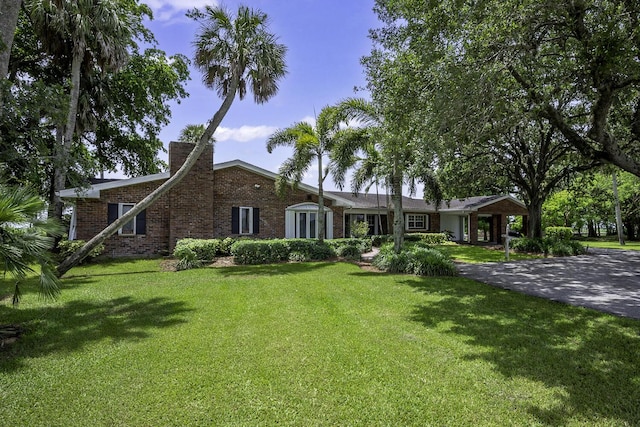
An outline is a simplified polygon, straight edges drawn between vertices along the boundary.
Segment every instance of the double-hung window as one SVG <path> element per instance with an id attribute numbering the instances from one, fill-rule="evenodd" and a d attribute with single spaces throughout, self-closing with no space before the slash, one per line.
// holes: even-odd
<path id="1" fill-rule="evenodd" d="M 249 235 L 259 233 L 259 208 L 255 207 L 232 207 L 232 234 Z"/>
<path id="2" fill-rule="evenodd" d="M 118 231 L 119 235 L 125 236 L 146 235 L 146 210 L 143 210 L 133 219 L 122 226 Z M 131 210 L 136 205 L 133 203 L 110 203 L 108 206 L 108 224 L 110 224 Z"/>
<path id="3" fill-rule="evenodd" d="M 424 214 L 406 214 L 406 230 L 425 230 L 428 228 L 427 221 L 427 216 Z"/>

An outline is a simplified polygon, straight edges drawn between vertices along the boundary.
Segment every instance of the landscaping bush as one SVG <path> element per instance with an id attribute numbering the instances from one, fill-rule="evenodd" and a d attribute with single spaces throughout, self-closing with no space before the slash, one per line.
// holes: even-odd
<path id="1" fill-rule="evenodd" d="M 385 243 L 387 243 L 393 240 L 393 236 L 391 235 L 373 235 L 375 236 L 371 236 L 371 240 L 373 248 L 374 247 L 380 247 Z"/>
<path id="2" fill-rule="evenodd" d="M 393 248 L 391 244 L 386 244 L 381 247 L 380 253 L 373 259 L 373 265 L 382 270 L 393 273 L 405 273 L 426 276 L 452 276 L 457 275 L 457 269 L 453 263 L 447 256 L 435 249 L 416 245 L 404 250 L 399 254 L 393 253 Z"/>
<path id="3" fill-rule="evenodd" d="M 349 245 L 342 245 L 337 248 L 336 252 L 337 256 L 347 259 L 352 260 L 360 260 L 362 253 L 358 247 Z"/>
<path id="4" fill-rule="evenodd" d="M 231 253 L 234 258 L 234 263 L 243 265 L 252 264 L 266 264 L 279 262 L 288 259 L 289 251 L 286 243 L 282 240 L 239 240 L 231 245 Z"/>
<path id="5" fill-rule="evenodd" d="M 359 221 L 351 225 L 351 235 L 356 238 L 363 238 L 367 236 L 369 231 L 369 226 L 368 222 L 364 221 Z"/>
<path id="6" fill-rule="evenodd" d="M 392 273 L 406 273 L 409 263 L 408 252 L 404 251 L 398 254 L 394 252 L 391 244 L 386 244 L 381 247 L 379 254 L 374 257 L 372 264 L 381 270 Z"/>
<path id="7" fill-rule="evenodd" d="M 196 268 L 200 268 L 203 264 L 194 250 L 188 245 L 184 244 L 177 252 L 174 249 L 174 256 L 178 257 L 179 261 L 176 266 L 176 270 L 179 271 Z M 175 248 L 178 249 L 178 247 Z"/>
<path id="8" fill-rule="evenodd" d="M 372 249 L 372 240 L 368 236 L 363 238 L 345 238 L 328 240 L 324 241 L 337 253 L 341 247 L 348 246 L 352 246 L 357 248 L 361 253 L 370 252 Z"/>
<path id="9" fill-rule="evenodd" d="M 540 253 L 547 254 L 549 249 L 549 241 L 545 239 L 535 238 L 521 237 L 523 238 L 515 238 L 510 240 L 510 246 L 515 252 L 536 253 Z"/>
<path id="10" fill-rule="evenodd" d="M 571 240 L 573 236 L 573 232 L 572 228 L 568 227 L 547 227 L 545 230 L 545 236 L 550 239 L 554 241 L 567 241 Z"/>
<path id="11" fill-rule="evenodd" d="M 584 246 L 579 242 L 570 240 L 568 241 L 556 241 L 552 243 L 549 248 L 549 252 L 554 256 L 567 256 L 580 255 L 586 253 Z"/>
<path id="12" fill-rule="evenodd" d="M 190 252 L 184 250 L 187 248 L 195 254 L 196 259 L 204 261 L 210 261 L 214 259 L 218 253 L 222 242 L 218 239 L 199 239 L 185 238 L 177 241 L 176 246 L 173 253 L 174 257 L 181 259 Z"/>
<path id="13" fill-rule="evenodd" d="M 432 248 L 415 247 L 411 249 L 407 268 L 407 272 L 422 276 L 454 276 L 458 274 L 455 266 L 451 260 L 447 258 L 444 254 Z"/>
<path id="14" fill-rule="evenodd" d="M 285 242 L 289 250 L 289 259 L 293 261 L 310 261 L 325 260 L 335 256 L 335 253 L 331 246 L 326 242 L 320 242 L 316 240 L 306 239 L 287 239 Z"/>
<path id="15" fill-rule="evenodd" d="M 405 241 L 410 242 L 422 242 L 426 243 L 430 245 L 436 245 L 443 244 L 449 240 L 447 233 L 406 233 L 405 236 Z"/>
<path id="16" fill-rule="evenodd" d="M 86 242 L 83 240 L 68 240 L 64 238 L 58 242 L 59 253 L 58 256 L 62 261 L 85 245 Z M 81 264 L 90 262 L 92 259 L 100 255 L 104 252 L 105 248 L 104 244 L 100 244 L 90 252 L 88 256 L 84 258 L 81 262 Z"/>
<path id="17" fill-rule="evenodd" d="M 232 237 L 226 237 L 221 241 L 219 249 L 219 254 L 222 256 L 227 256 L 231 255 L 231 246 L 238 240 Z"/>

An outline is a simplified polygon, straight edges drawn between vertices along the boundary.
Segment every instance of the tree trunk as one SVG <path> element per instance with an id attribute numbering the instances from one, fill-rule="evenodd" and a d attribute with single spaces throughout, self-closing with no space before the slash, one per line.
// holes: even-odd
<path id="1" fill-rule="evenodd" d="M 593 238 L 597 237 L 596 235 L 595 224 L 593 220 L 591 219 L 587 220 L 588 237 Z"/>
<path id="2" fill-rule="evenodd" d="M 183 164 L 174 175 L 146 197 L 125 214 L 107 227 L 101 232 L 86 243 L 84 246 L 64 260 L 57 268 L 58 275 L 62 276 L 73 267 L 83 260 L 94 248 L 102 243 L 124 225 L 135 218 L 135 216 L 147 208 L 182 180 L 189 172 L 207 146 L 215 131 L 222 121 L 229 109 L 235 97 L 239 81 L 235 80 L 232 84 L 221 106 L 215 114 L 200 139 Z"/>
<path id="3" fill-rule="evenodd" d="M 614 199 L 615 207 L 616 227 L 619 243 L 621 245 L 625 245 L 623 230 L 620 202 L 618 193 L 617 178 L 617 174 L 615 171 L 612 175 L 612 183 Z"/>
<path id="4" fill-rule="evenodd" d="M 394 238 L 394 253 L 400 253 L 403 247 L 404 241 L 404 219 L 402 201 L 402 181 L 403 183 L 402 175 L 395 167 L 392 179 L 392 194 L 391 196 L 394 207 L 393 234 Z"/>
<path id="5" fill-rule="evenodd" d="M 53 212 L 54 218 L 61 220 L 63 211 L 63 203 L 59 196 L 59 192 L 65 188 L 66 184 L 67 172 L 70 165 L 70 161 L 73 139 L 75 131 L 80 90 L 80 74 L 82 61 L 84 54 L 79 48 L 74 47 L 74 52 L 71 71 L 71 87 L 69 103 L 69 109 L 64 131 L 63 139 L 61 144 L 57 144 L 54 156 L 54 198 L 53 203 L 54 207 Z"/>
<path id="6" fill-rule="evenodd" d="M 322 158 L 322 154 L 320 151 L 318 154 L 318 211 L 317 215 L 318 227 L 318 233 L 317 237 L 320 242 L 324 242 L 325 230 L 324 202 L 323 191 L 323 182 L 324 178 L 323 173 Z"/>
<path id="7" fill-rule="evenodd" d="M 528 214 L 528 237 L 533 238 L 542 238 L 542 207 L 543 201 L 539 198 L 535 197 L 531 199 L 529 205 L 527 206 Z"/>
<path id="8" fill-rule="evenodd" d="M 0 0 L 0 80 L 3 80 L 7 78 L 9 66 L 11 50 L 17 25 L 20 7 L 23 0 Z"/>

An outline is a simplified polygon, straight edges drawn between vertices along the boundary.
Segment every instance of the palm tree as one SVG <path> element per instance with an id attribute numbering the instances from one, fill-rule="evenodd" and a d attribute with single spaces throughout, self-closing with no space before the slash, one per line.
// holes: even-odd
<path id="1" fill-rule="evenodd" d="M 60 59 L 70 55 L 71 59 L 70 72 L 70 90 L 66 121 L 64 125 L 59 126 L 57 132 L 57 146 L 54 154 L 53 205 L 51 212 L 56 218 L 62 218 L 63 203 L 55 193 L 65 188 L 77 118 L 82 72 L 83 67 L 97 67 L 103 70 L 116 70 L 124 66 L 129 56 L 128 48 L 133 42 L 133 38 L 143 31 L 141 27 L 142 15 L 149 12 L 139 8 L 133 9 L 119 0 L 81 1 L 25 0 L 25 5 L 34 24 L 34 29 L 39 35 L 45 49 Z"/>
<path id="2" fill-rule="evenodd" d="M 240 5 L 235 18 L 225 8 L 208 6 L 202 11 L 195 9 L 189 12 L 189 16 L 201 24 L 194 43 L 196 49 L 195 64 L 203 73 L 203 81 L 206 86 L 216 90 L 223 102 L 210 121 L 207 127 L 183 164 L 175 174 L 126 213 L 85 244 L 82 248 L 62 262 L 57 268 L 58 274 L 62 275 L 88 255 L 92 250 L 181 181 L 191 169 L 205 148 L 209 145 L 215 131 L 219 126 L 237 95 L 242 101 L 249 88 L 253 94 L 255 103 L 264 103 L 278 92 L 278 82 L 286 73 L 285 59 L 286 47 L 278 42 L 276 37 L 268 31 L 267 15 L 262 12 Z"/>
<path id="3" fill-rule="evenodd" d="M 335 137 L 339 129 L 340 119 L 338 115 L 338 110 L 334 107 L 328 106 L 323 108 L 317 117 L 315 127 L 306 122 L 298 122 L 287 128 L 281 129 L 272 134 L 267 142 L 267 150 L 270 154 L 277 146 L 288 146 L 293 148 L 293 155 L 281 165 L 276 182 L 276 190 L 278 194 L 283 195 L 289 182 L 295 187 L 299 184 L 307 171 L 315 161 L 317 165 L 318 181 L 318 210 L 317 214 L 318 228 L 318 240 L 323 241 L 325 234 L 325 222 L 324 207 L 323 184 L 331 168 L 323 168 L 323 157 L 328 155 L 335 145 Z"/>
<path id="4" fill-rule="evenodd" d="M 178 141 L 196 144 L 204 133 L 207 128 L 202 124 L 188 124 L 182 129 L 178 138 Z M 211 143 L 215 142 L 215 138 L 212 137 L 210 141 Z"/>
<path id="5" fill-rule="evenodd" d="M 40 274 L 39 289 L 43 296 L 54 297 L 58 292 L 58 281 L 51 266 L 50 251 L 53 241 L 53 235 L 59 235 L 60 229 L 53 220 L 42 220 L 37 217 L 44 212 L 45 204 L 36 193 L 25 187 L 13 188 L 0 184 L 0 262 L 3 268 L 4 275 L 8 274 L 16 280 L 13 298 L 13 303 L 17 304 L 20 299 L 20 282 L 26 278 L 29 273 L 33 273 L 33 265 L 40 265 Z"/>
<path id="6" fill-rule="evenodd" d="M 403 183 L 408 182 L 411 193 L 415 191 L 416 179 L 425 185 L 425 193 L 439 205 L 442 198 L 442 192 L 438 182 L 429 168 L 429 162 L 420 160 L 420 153 L 414 150 L 397 135 L 400 133 L 390 128 L 383 115 L 372 102 L 359 98 L 349 98 L 337 104 L 338 115 L 346 121 L 356 121 L 360 126 L 352 133 L 343 133 L 331 154 L 335 170 L 334 175 L 339 178 L 336 183 L 343 186 L 346 169 L 356 167 L 352 182 L 353 193 L 359 192 L 367 183 L 378 184 L 381 177 L 383 185 L 391 189 L 391 197 L 394 213 L 393 225 L 394 251 L 399 254 L 404 244 L 404 219 L 402 199 Z"/>

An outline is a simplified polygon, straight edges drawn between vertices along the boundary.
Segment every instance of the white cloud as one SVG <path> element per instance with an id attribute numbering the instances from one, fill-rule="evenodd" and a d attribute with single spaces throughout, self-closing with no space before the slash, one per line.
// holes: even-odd
<path id="1" fill-rule="evenodd" d="M 312 116 L 306 116 L 302 118 L 301 122 L 305 122 L 311 124 L 309 125 L 315 126 L 316 122 L 316 118 Z"/>
<path id="2" fill-rule="evenodd" d="M 245 142 L 257 139 L 265 139 L 275 132 L 278 128 L 269 126 L 246 126 L 246 125 L 239 128 L 231 128 L 219 127 L 214 134 L 215 139 L 219 142 L 223 141 L 232 140 L 241 142 Z"/>
<path id="3" fill-rule="evenodd" d="M 145 2 L 152 10 L 154 14 L 154 18 L 159 21 L 169 21 L 177 15 L 182 15 L 186 11 L 193 8 L 202 8 L 207 5 L 215 6 L 218 2 L 215 0 L 146 0 Z"/>

